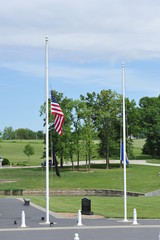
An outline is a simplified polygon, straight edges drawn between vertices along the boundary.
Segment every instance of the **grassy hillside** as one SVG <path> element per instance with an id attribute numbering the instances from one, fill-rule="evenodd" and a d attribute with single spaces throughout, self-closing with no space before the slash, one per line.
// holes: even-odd
<path id="1" fill-rule="evenodd" d="M 44 145 L 42 140 L 4 140 L 0 142 L 0 156 L 1 154 L 3 158 L 8 158 L 11 164 L 18 165 L 28 165 L 28 159 L 26 155 L 25 155 L 23 151 L 26 144 L 30 143 L 33 148 L 34 148 L 35 152 L 35 154 L 30 157 L 30 160 L 29 165 L 34 166 L 38 166 L 40 165 L 42 161 L 42 157 L 44 149 Z M 137 139 L 133 140 L 133 153 L 135 157 L 135 159 L 152 159 L 152 157 L 148 155 L 143 155 L 142 153 L 142 149 L 145 142 L 145 140 L 143 139 Z M 98 153 L 96 150 L 95 157 L 97 160 L 98 158 Z M 70 159 L 67 160 L 70 161 Z M 76 156 L 75 159 L 76 161 Z M 80 159 L 83 160 L 85 159 Z"/>
<path id="2" fill-rule="evenodd" d="M 26 155 L 25 155 L 23 151 L 26 144 L 30 143 L 33 148 L 34 148 L 35 152 L 35 154 L 30 157 L 29 165 L 40 165 L 42 161 L 42 156 L 44 149 L 44 145 L 42 140 L 8 140 L 4 141 L 4 140 L 0 142 L 0 154 L 2 157 L 3 158 L 7 158 L 10 162 L 12 164 L 28 164 L 28 159 Z"/>
<path id="3" fill-rule="evenodd" d="M 134 139 L 133 142 L 133 153 L 136 158 L 137 158 L 137 157 L 142 155 L 142 149 L 145 142 L 145 139 Z"/>
<path id="4" fill-rule="evenodd" d="M 152 159 L 152 156 L 146 154 L 142 154 L 142 150 L 145 143 L 145 139 L 134 139 L 133 142 L 133 154 L 135 157 L 135 159 L 143 159 L 147 160 L 148 159 Z"/>

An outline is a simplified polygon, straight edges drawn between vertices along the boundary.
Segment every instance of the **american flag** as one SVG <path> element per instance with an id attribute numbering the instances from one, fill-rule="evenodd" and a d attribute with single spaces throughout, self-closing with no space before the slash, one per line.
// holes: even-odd
<path id="1" fill-rule="evenodd" d="M 56 133 L 57 131 L 59 135 L 62 135 L 63 131 L 62 130 L 62 126 L 64 121 L 64 117 L 65 118 L 63 113 L 59 105 L 54 97 L 52 90 L 51 92 L 51 113 L 54 114 L 55 127 Z"/>

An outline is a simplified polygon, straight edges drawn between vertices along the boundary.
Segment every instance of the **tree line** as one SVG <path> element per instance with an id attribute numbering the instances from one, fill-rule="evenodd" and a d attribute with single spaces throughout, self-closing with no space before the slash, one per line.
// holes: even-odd
<path id="1" fill-rule="evenodd" d="M 77 166 L 79 166 L 80 159 L 85 159 L 89 169 L 90 167 L 91 159 L 98 157 L 102 157 L 106 159 L 106 168 L 109 168 L 109 159 L 119 157 L 120 153 L 120 142 L 122 139 L 122 125 L 123 121 L 122 116 L 123 109 L 122 108 L 122 96 L 115 91 L 110 90 L 103 90 L 99 93 L 91 92 L 93 93 L 87 93 L 86 96 L 80 95 L 80 99 L 74 100 L 66 97 L 61 93 L 54 91 L 54 95 L 62 110 L 65 116 L 65 121 L 63 127 L 63 135 L 59 136 L 54 129 L 54 117 L 51 113 L 49 107 L 49 127 L 50 143 L 53 143 L 57 155 L 60 160 L 61 167 L 65 158 L 70 160 L 74 169 L 74 160 L 77 159 Z M 143 150 L 143 153 L 149 154 L 155 157 L 160 157 L 160 96 L 156 97 L 144 97 L 140 99 L 138 107 L 135 100 L 130 100 L 126 97 L 126 121 L 127 143 L 127 153 L 130 159 L 133 157 L 133 147 L 132 138 L 145 138 L 146 140 Z M 40 108 L 40 115 L 44 117 L 44 126 L 45 124 L 45 109 L 46 103 Z M 49 105 L 50 107 L 50 99 L 48 99 Z M 98 156 L 95 155 L 98 151 Z"/>
<path id="2" fill-rule="evenodd" d="M 14 130 L 10 125 L 9 127 L 5 127 L 3 131 L 0 135 L 1 139 L 6 140 L 11 140 L 15 139 L 19 140 L 24 139 L 24 140 L 37 139 L 42 139 L 40 140 L 44 139 L 44 135 L 43 131 L 33 131 L 27 128 L 21 128 Z"/>

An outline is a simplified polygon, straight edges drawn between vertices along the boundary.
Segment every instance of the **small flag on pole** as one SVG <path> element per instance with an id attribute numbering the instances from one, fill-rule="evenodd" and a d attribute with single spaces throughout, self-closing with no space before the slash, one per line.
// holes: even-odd
<path id="1" fill-rule="evenodd" d="M 121 160 L 122 162 L 124 158 L 123 149 L 123 142 L 121 140 Z M 129 167 L 129 163 L 128 158 L 126 153 L 126 162 Z"/>
<path id="2" fill-rule="evenodd" d="M 59 105 L 54 97 L 52 90 L 51 93 L 51 113 L 54 114 L 54 118 L 55 124 L 54 122 L 56 132 L 60 135 L 62 135 L 63 131 L 62 132 L 63 121 L 64 123 L 64 118 L 65 118 L 63 113 Z"/>

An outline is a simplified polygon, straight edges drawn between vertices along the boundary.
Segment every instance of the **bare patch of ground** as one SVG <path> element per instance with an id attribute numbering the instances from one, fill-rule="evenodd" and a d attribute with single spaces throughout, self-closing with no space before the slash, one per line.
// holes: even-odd
<path id="1" fill-rule="evenodd" d="M 77 218 L 78 217 L 78 213 L 66 213 L 58 212 L 57 214 L 64 218 Z M 94 215 L 82 215 L 82 219 L 100 219 L 104 218 L 104 217 L 100 215 L 96 215 L 92 214 Z"/>

